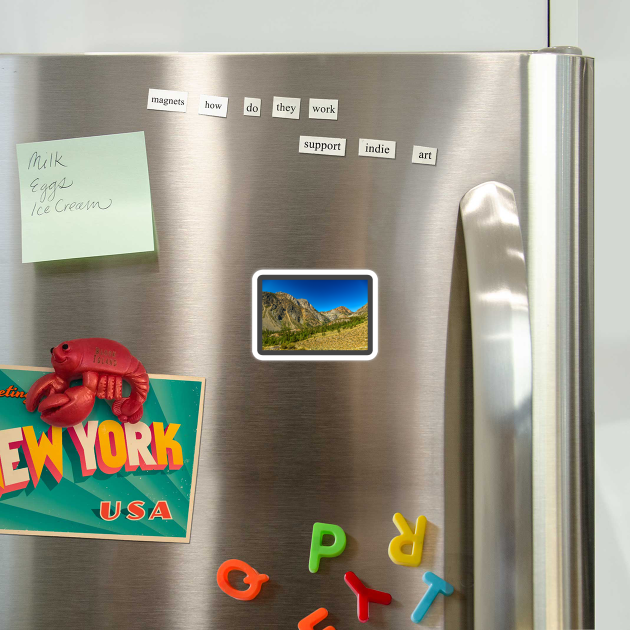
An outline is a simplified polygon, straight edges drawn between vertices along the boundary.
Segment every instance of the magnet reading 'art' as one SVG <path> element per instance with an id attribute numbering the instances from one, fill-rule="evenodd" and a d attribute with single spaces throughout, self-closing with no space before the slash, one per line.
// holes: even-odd
<path id="1" fill-rule="evenodd" d="M 121 344 L 105 338 L 87 338 L 64 342 L 51 349 L 51 362 L 55 372 L 41 377 L 29 389 L 26 399 L 26 409 L 31 412 L 39 410 L 42 420 L 53 426 L 68 427 L 84 422 L 92 410 L 96 397 L 114 401 L 112 410 L 121 422 L 137 423 L 143 416 L 143 406 L 149 391 L 149 378 L 141 362 Z M 122 392 L 123 378 L 131 385 L 131 395 L 124 398 Z M 70 381 L 81 377 L 84 384 L 70 388 Z"/>
<path id="2" fill-rule="evenodd" d="M 423 516 L 419 516 L 416 523 L 415 534 L 411 529 L 402 514 L 396 513 L 393 518 L 393 521 L 401 533 L 391 541 L 388 549 L 389 557 L 395 564 L 416 567 L 421 563 L 424 537 L 426 528 L 427 519 Z M 405 545 L 412 545 L 412 552 L 408 554 L 401 551 Z"/>
<path id="3" fill-rule="evenodd" d="M 309 561 L 309 572 L 316 573 L 319 569 L 320 560 L 324 557 L 329 558 L 336 557 L 342 554 L 346 546 L 346 536 L 344 530 L 340 527 L 334 524 L 314 523 L 313 528 L 311 546 Z M 330 535 L 334 537 L 334 541 L 332 545 L 326 546 L 322 544 L 324 535 Z"/>
<path id="4" fill-rule="evenodd" d="M 217 582 L 222 591 L 231 597 L 238 600 L 245 601 L 250 601 L 257 597 L 260 592 L 263 583 L 269 581 L 269 576 L 259 573 L 245 562 L 236 559 L 232 559 L 224 562 L 219 568 L 217 574 Z M 251 586 L 246 590 L 240 590 L 233 587 L 229 582 L 228 574 L 232 571 L 240 571 L 246 574 L 243 582 Z"/>

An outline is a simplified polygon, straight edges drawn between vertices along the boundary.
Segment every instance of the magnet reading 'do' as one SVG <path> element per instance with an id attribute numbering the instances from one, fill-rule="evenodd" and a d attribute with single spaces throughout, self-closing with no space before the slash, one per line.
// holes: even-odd
<path id="1" fill-rule="evenodd" d="M 112 410 L 121 422 L 137 423 L 143 416 L 143 408 L 149 389 L 149 378 L 141 362 L 121 344 L 105 338 L 87 338 L 67 341 L 51 348 L 51 361 L 54 372 L 38 379 L 29 389 L 26 399 L 26 409 L 32 413 L 37 408 L 41 415 L 41 419 L 52 426 L 69 427 L 83 422 L 92 410 L 96 397 L 114 401 Z M 122 388 L 123 378 L 131 385 L 130 397 L 123 397 Z M 70 381 L 81 377 L 84 384 L 70 388 Z"/>

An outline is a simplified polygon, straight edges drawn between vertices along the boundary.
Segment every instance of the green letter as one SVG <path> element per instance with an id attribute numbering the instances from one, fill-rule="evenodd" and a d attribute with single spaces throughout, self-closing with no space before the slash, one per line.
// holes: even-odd
<path id="1" fill-rule="evenodd" d="M 321 558 L 326 557 L 332 558 L 341 555 L 345 549 L 346 545 L 346 536 L 344 530 L 337 525 L 320 523 L 314 523 L 313 529 L 309 563 L 309 571 L 314 574 L 318 571 Z M 329 546 L 322 545 L 324 535 L 332 535 L 335 539 L 333 544 Z"/>

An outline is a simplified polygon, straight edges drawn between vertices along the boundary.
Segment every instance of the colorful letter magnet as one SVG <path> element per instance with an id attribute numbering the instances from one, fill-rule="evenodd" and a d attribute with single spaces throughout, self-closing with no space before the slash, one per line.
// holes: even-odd
<path id="1" fill-rule="evenodd" d="M 346 546 L 346 536 L 344 530 L 337 525 L 320 523 L 315 523 L 313 526 L 312 540 L 309 561 L 309 571 L 314 574 L 318 571 L 321 558 L 325 557 L 329 558 L 336 557 L 342 554 Z M 322 543 L 324 535 L 331 535 L 335 538 L 333 544 L 325 547 Z"/>
<path id="2" fill-rule="evenodd" d="M 395 564 L 416 567 L 421 563 L 424 537 L 426 528 L 427 519 L 423 516 L 419 516 L 416 523 L 415 534 L 410 528 L 402 514 L 396 513 L 393 518 L 393 522 L 401 533 L 393 539 L 390 543 L 388 551 L 390 558 Z M 412 550 L 411 554 L 404 553 L 402 550 L 405 545 L 412 545 Z"/>
<path id="3" fill-rule="evenodd" d="M 324 608 L 320 608 L 303 619 L 298 623 L 298 630 L 314 630 L 314 626 L 318 623 L 325 619 L 328 615 L 328 611 Z M 334 626 L 328 626 L 322 630 L 335 630 Z"/>
<path id="4" fill-rule="evenodd" d="M 390 594 L 365 587 L 359 578 L 352 572 L 347 572 L 344 577 L 346 583 L 357 597 L 357 613 L 359 621 L 366 622 L 369 620 L 369 603 L 371 602 L 389 606 L 393 598 Z"/>
<path id="5" fill-rule="evenodd" d="M 260 574 L 248 564 L 235 558 L 224 562 L 219 568 L 217 575 L 217 582 L 222 591 L 235 599 L 246 601 L 250 601 L 257 597 L 260 592 L 263 583 L 269 580 L 268 576 L 264 574 Z M 228 576 L 231 571 L 239 571 L 243 572 L 247 575 L 243 580 L 244 583 L 250 585 L 250 588 L 244 591 L 236 589 L 230 585 Z"/>
<path id="6" fill-rule="evenodd" d="M 446 596 L 450 596 L 454 591 L 454 587 L 443 579 L 430 572 L 426 572 L 423 576 L 423 581 L 430 586 L 411 616 L 411 620 L 415 623 L 420 623 L 438 594 L 442 593 Z"/>

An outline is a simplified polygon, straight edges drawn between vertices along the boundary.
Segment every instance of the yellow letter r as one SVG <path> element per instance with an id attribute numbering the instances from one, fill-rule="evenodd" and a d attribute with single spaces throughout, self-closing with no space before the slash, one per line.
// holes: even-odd
<path id="1" fill-rule="evenodd" d="M 390 559 L 396 564 L 401 565 L 416 567 L 421 563 L 424 538 L 427 520 L 425 516 L 419 516 L 416 523 L 415 534 L 411 529 L 402 514 L 396 513 L 393 518 L 394 523 L 400 532 L 400 535 L 395 537 L 390 543 L 388 551 Z M 410 554 L 404 553 L 401 549 L 406 545 L 412 545 L 412 550 Z"/>

